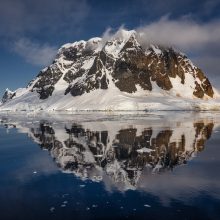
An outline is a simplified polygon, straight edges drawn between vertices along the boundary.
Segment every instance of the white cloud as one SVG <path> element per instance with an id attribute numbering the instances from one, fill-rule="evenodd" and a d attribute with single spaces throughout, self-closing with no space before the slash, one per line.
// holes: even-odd
<path id="1" fill-rule="evenodd" d="M 121 25 L 117 30 L 115 33 L 114 30 L 110 27 L 108 27 L 102 35 L 102 39 L 101 43 L 103 47 L 104 46 L 106 42 L 112 39 L 112 37 L 117 36 L 119 37 L 121 33 L 122 32 L 120 31 L 125 29 L 124 25 Z"/>
<path id="2" fill-rule="evenodd" d="M 14 43 L 13 48 L 14 51 L 21 56 L 29 63 L 36 65 L 43 66 L 45 66 L 51 63 L 51 62 L 54 58 L 57 52 L 57 48 L 53 46 L 50 46 L 46 44 L 42 45 L 38 44 L 39 43 L 32 42 L 28 39 L 24 38 L 22 38 L 20 39 Z"/>
<path id="3" fill-rule="evenodd" d="M 205 23 L 197 23 L 189 18 L 185 17 L 178 20 L 170 20 L 168 16 L 163 16 L 160 20 L 156 21 L 144 26 L 137 28 L 137 31 L 142 34 L 141 40 L 143 44 L 148 44 L 150 43 L 163 45 L 168 46 L 173 46 L 182 49 L 182 50 L 191 52 L 207 48 L 207 46 L 215 44 L 219 44 L 220 40 L 220 29 L 217 27 L 220 27 L 220 21 L 218 20 L 213 21 Z"/>

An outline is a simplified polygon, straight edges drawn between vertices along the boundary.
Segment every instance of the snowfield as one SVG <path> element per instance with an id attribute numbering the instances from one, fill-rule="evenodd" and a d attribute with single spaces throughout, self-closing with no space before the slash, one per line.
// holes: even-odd
<path id="1" fill-rule="evenodd" d="M 29 90 L 23 91 L 19 88 L 19 93 L 23 95 L 18 96 L 4 104 L 0 105 L 0 111 L 38 111 L 42 110 L 47 111 L 114 111 L 152 111 L 173 110 L 214 111 L 220 111 L 220 98 L 202 100 L 194 98 L 178 97 L 174 96 L 175 88 L 170 91 L 164 91 L 155 85 L 156 88 L 151 92 L 145 91 L 139 88 L 137 92 L 133 94 L 126 93 L 119 90 L 112 84 L 111 89 L 105 90 L 98 89 L 80 96 L 74 97 L 71 94 L 63 95 L 65 86 L 62 86 L 66 83 L 62 80 L 56 85 L 56 89 L 53 96 L 50 97 L 46 100 L 40 100 L 36 92 L 29 92 Z"/>

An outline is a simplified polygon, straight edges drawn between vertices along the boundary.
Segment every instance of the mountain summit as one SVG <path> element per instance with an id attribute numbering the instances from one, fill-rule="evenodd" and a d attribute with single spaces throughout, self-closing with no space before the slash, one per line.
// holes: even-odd
<path id="1" fill-rule="evenodd" d="M 120 30 L 115 34 L 108 38 L 93 38 L 87 41 L 80 41 L 63 45 L 59 50 L 55 59 L 51 65 L 40 71 L 36 78 L 30 82 L 26 88 L 18 89 L 14 92 L 7 90 L 2 99 L 1 110 L 110 110 L 149 110 L 210 109 L 214 102 L 213 98 L 217 97 L 212 86 L 205 74 L 188 59 L 184 54 L 173 49 L 157 45 L 153 45 L 143 46 L 140 42 L 141 35 L 133 31 Z"/>

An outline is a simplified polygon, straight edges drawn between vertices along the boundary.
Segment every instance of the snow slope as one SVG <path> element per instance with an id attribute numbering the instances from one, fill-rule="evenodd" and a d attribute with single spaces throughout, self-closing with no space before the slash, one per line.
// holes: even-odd
<path id="1" fill-rule="evenodd" d="M 69 111 L 92 110 L 114 111 L 125 110 L 135 110 L 133 111 L 142 110 L 220 110 L 220 100 L 218 99 L 203 100 L 195 99 L 180 98 L 170 95 L 163 91 L 159 92 L 152 92 L 150 93 L 142 90 L 138 90 L 138 94 L 128 94 L 120 91 L 114 86 L 110 89 L 104 91 L 100 89 L 73 98 L 70 94 L 66 95 L 63 94 L 62 85 L 56 91 L 54 96 L 48 98 L 48 100 L 40 100 L 37 93 L 31 93 L 27 90 L 23 92 L 22 96 L 15 98 L 4 104 L 0 106 L 0 111 L 36 111 L 40 110 L 51 111 L 63 111 L 61 110 Z"/>

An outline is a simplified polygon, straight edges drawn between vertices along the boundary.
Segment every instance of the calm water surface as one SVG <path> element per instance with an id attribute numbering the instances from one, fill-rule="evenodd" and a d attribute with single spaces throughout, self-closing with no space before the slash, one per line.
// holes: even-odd
<path id="1" fill-rule="evenodd" d="M 42 115 L 0 114 L 0 210 L 2 220 L 15 219 L 23 220 L 52 219 L 159 219 L 220 219 L 220 115 L 215 113 L 206 113 L 168 112 L 170 113 L 144 114 L 99 114 L 95 113 L 67 115 L 62 114 Z"/>

